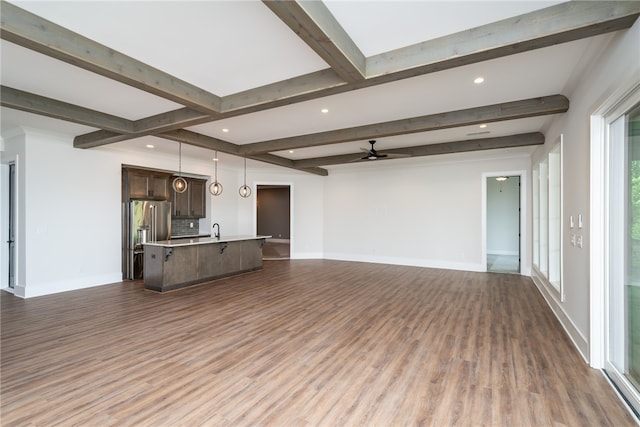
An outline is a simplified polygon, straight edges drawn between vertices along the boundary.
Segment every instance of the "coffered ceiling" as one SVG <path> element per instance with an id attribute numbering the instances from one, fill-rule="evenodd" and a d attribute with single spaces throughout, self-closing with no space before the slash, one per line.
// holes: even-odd
<path id="1" fill-rule="evenodd" d="M 177 152 L 176 141 L 188 144 L 183 154 L 200 157 L 209 150 L 217 150 L 236 159 L 246 158 L 323 176 L 338 165 L 358 162 L 375 139 L 377 151 L 407 157 L 491 149 L 523 150 L 544 142 L 544 132 L 552 115 L 563 114 L 570 106 L 569 94 L 582 69 L 605 47 L 613 32 L 629 28 L 640 14 L 640 2 L 452 1 L 263 1 L 1 1 L 2 135 L 8 134 L 18 127 L 33 127 L 69 136 L 80 150 L 114 144 L 129 150 L 149 150 Z M 485 79 L 480 85 L 473 82 L 479 76 Z"/>

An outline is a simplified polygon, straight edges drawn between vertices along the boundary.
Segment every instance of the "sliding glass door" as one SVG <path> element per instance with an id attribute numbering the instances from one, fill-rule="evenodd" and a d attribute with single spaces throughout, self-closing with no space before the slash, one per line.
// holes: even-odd
<path id="1" fill-rule="evenodd" d="M 607 334 L 606 371 L 637 412 L 640 412 L 640 103 L 636 103 L 609 122 L 609 209 L 608 233 L 609 239 L 608 273 Z"/>

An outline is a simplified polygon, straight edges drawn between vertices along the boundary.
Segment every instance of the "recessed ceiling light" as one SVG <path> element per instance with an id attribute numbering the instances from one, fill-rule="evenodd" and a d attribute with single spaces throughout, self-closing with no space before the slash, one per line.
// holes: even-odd
<path id="1" fill-rule="evenodd" d="M 290 150 L 288 151 L 290 154 L 294 153 L 294 150 Z"/>
<path id="2" fill-rule="evenodd" d="M 223 127 L 222 132 L 227 133 L 229 132 L 229 129 L 228 128 L 224 128 Z"/>
<path id="3" fill-rule="evenodd" d="M 326 108 L 324 108 L 320 111 L 324 114 L 325 114 L 329 112 L 330 111 Z"/>
<path id="4" fill-rule="evenodd" d="M 486 124 L 485 124 L 478 125 L 480 126 L 478 127 L 483 129 L 487 127 L 487 125 Z"/>
<path id="5" fill-rule="evenodd" d="M 146 148 L 151 148 L 149 149 L 154 148 L 154 145 L 150 144 L 146 144 Z"/>
<path id="6" fill-rule="evenodd" d="M 474 79 L 474 83 L 477 84 L 481 84 L 485 81 L 484 77 L 478 77 Z"/>

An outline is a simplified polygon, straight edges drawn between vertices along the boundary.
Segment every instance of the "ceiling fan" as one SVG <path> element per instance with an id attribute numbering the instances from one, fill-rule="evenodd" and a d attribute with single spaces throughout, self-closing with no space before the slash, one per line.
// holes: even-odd
<path id="1" fill-rule="evenodd" d="M 371 148 L 367 150 L 364 148 L 360 149 L 368 153 L 363 157 L 359 160 L 376 160 L 386 158 L 392 158 L 409 157 L 409 154 L 388 154 L 380 153 L 373 147 L 377 140 L 369 140 L 370 145 L 371 143 Z"/>
<path id="2" fill-rule="evenodd" d="M 376 151 L 374 147 L 376 140 L 370 140 L 369 143 L 371 144 L 371 148 L 368 150 L 364 148 L 360 149 L 367 152 L 366 156 L 362 157 L 361 160 L 376 160 L 381 158 L 385 158 L 388 156 L 385 154 L 381 154 Z"/>

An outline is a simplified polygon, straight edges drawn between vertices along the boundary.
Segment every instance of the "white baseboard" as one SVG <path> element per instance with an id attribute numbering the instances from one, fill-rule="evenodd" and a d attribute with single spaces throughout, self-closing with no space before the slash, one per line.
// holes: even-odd
<path id="1" fill-rule="evenodd" d="M 572 321 L 570 317 L 564 310 L 562 306 L 556 299 L 547 289 L 541 279 L 534 272 L 531 276 L 534 283 L 565 331 L 570 339 L 578 350 L 585 362 L 589 365 L 589 342 Z"/>
<path id="2" fill-rule="evenodd" d="M 495 255 L 514 256 L 518 256 L 520 252 L 516 251 L 510 251 L 498 250 L 494 250 L 488 249 L 487 251 L 487 255 Z"/>
<path id="3" fill-rule="evenodd" d="M 28 298 L 75 290 L 116 283 L 122 281 L 122 272 L 117 273 L 107 274 L 99 276 L 87 277 L 75 279 L 36 284 L 20 285 L 16 285 L 14 293 L 17 297 Z"/>
<path id="4" fill-rule="evenodd" d="M 320 252 L 309 252 L 307 253 L 293 253 L 290 255 L 290 259 L 323 259 L 323 254 Z"/>
<path id="5" fill-rule="evenodd" d="M 422 267 L 444 269 L 467 271 L 482 272 L 486 271 L 486 267 L 484 264 L 451 262 L 438 260 L 431 260 L 407 258 L 372 256 L 335 253 L 325 254 L 324 258 L 328 259 L 344 261 L 365 262 L 372 263 Z"/>

